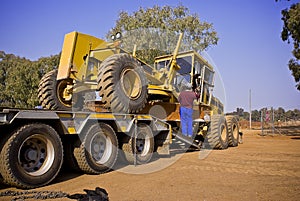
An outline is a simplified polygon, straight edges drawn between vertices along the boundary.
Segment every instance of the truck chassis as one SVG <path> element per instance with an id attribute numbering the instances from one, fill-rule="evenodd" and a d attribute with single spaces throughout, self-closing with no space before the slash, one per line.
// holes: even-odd
<path id="1" fill-rule="evenodd" d="M 171 142 L 172 134 L 172 130 L 169 124 L 149 115 L 116 114 L 108 113 L 75 112 L 43 110 L 31 110 L 3 109 L 0 113 L 0 127 L 2 139 L 0 143 L 1 147 L 1 156 L 0 172 L 5 183 L 14 186 L 22 188 L 33 188 L 45 185 L 52 181 L 58 174 L 64 161 L 71 168 L 78 168 L 85 173 L 92 174 L 97 174 L 106 172 L 112 169 L 118 157 L 120 149 L 124 151 L 125 157 L 129 163 L 140 164 L 148 162 L 151 158 L 153 153 L 164 154 L 169 154 L 169 146 Z"/>

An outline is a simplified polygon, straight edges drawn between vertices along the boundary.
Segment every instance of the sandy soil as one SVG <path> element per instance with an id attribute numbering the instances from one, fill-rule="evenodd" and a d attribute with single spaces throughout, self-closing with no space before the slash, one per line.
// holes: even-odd
<path id="1" fill-rule="evenodd" d="M 118 169 L 101 175 L 88 175 L 69 173 L 64 172 L 53 182 L 49 185 L 35 190 L 48 190 L 63 191 L 70 194 L 79 193 L 84 193 L 82 189 L 94 189 L 98 187 L 104 188 L 108 192 L 110 201 L 115 201 L 122 200 L 126 201 L 139 200 L 197 200 L 244 200 L 300 200 L 300 136 L 290 136 L 276 135 L 260 136 L 260 131 L 250 130 L 244 132 L 244 143 L 236 147 L 225 150 L 206 150 L 183 153 L 174 150 L 172 157 L 167 157 L 154 161 L 149 164 L 135 167 L 131 166 L 118 167 Z M 20 190 L 1 185 L 0 193 L 7 190 Z M 0 200 L 9 200 L 13 197 L 0 197 Z M 70 200 L 66 198 L 54 200 Z"/>

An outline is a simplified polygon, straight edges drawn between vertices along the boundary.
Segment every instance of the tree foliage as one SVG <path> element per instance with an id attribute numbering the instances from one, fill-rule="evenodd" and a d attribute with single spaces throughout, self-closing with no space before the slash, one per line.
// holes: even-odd
<path id="1" fill-rule="evenodd" d="M 292 74 L 295 80 L 297 89 L 300 90 L 300 3 L 295 4 L 291 5 L 289 9 L 282 10 L 282 12 L 283 28 L 281 33 L 281 37 L 283 41 L 287 41 L 289 44 L 292 39 L 294 48 L 292 52 L 294 57 L 294 58 L 290 59 L 288 64 L 289 68 L 292 72 Z"/>
<path id="2" fill-rule="evenodd" d="M 44 74 L 58 66 L 59 60 L 59 55 L 41 58 L 37 61 L 31 61 L 25 58 L 21 58 L 12 54 L 6 54 L 2 50 L 0 53 L 0 106 L 6 107 L 25 108 L 32 108 L 38 105 L 37 92 L 39 82 L 41 78 Z"/>
<path id="3" fill-rule="evenodd" d="M 189 50 L 193 49 L 200 52 L 213 45 L 217 45 L 218 39 L 217 34 L 213 27 L 213 23 L 202 22 L 197 14 L 191 14 L 188 8 L 181 5 L 176 7 L 164 6 L 163 7 L 155 6 L 147 9 L 141 8 L 137 11 L 130 14 L 125 11 L 120 12 L 119 17 L 114 28 L 111 29 L 107 35 L 107 37 L 118 32 L 125 33 L 134 30 L 151 30 L 144 33 L 142 31 L 130 38 L 130 43 L 137 43 L 141 46 L 146 45 L 152 50 L 149 54 L 153 54 L 152 57 L 162 53 L 163 52 L 156 49 L 158 48 L 151 48 L 154 39 L 160 39 L 160 44 L 166 44 L 163 46 L 175 46 L 177 38 L 176 38 L 175 42 L 168 37 L 163 35 L 162 32 L 169 33 L 184 33 L 183 45 L 189 46 Z M 159 49 L 165 51 L 165 48 Z M 148 37 L 152 34 L 152 38 Z M 145 60 L 152 60 L 148 58 Z"/>
<path id="4" fill-rule="evenodd" d="M 286 111 L 281 107 L 276 108 L 278 109 L 272 108 L 263 108 L 259 110 L 253 110 L 251 113 L 251 120 L 256 122 L 260 122 L 261 120 L 262 115 L 263 113 L 263 118 L 265 118 L 266 111 L 268 111 L 270 115 L 272 112 L 274 115 L 274 121 L 287 121 L 300 120 L 300 110 L 298 109 L 290 110 Z M 238 109 L 234 112 L 230 113 L 227 114 L 236 115 L 240 117 L 240 119 L 242 119 L 249 120 L 249 116 L 250 116 L 249 112 L 244 112 L 244 109 L 242 108 L 236 108 Z"/>

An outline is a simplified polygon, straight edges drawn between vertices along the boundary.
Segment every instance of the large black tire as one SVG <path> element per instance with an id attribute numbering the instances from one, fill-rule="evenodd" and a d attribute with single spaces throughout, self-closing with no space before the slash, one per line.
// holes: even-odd
<path id="1" fill-rule="evenodd" d="M 71 79 L 61 80 L 57 80 L 57 70 L 52 70 L 43 76 L 39 84 L 38 91 L 38 96 L 41 106 L 46 109 L 55 110 L 59 110 L 70 111 L 72 108 L 72 96 L 71 96 L 67 99 L 63 98 L 63 95 L 64 91 L 68 85 L 72 85 L 72 81 Z"/>
<path id="2" fill-rule="evenodd" d="M 214 115 L 211 117 L 211 121 L 207 135 L 207 141 L 210 147 L 214 149 L 226 149 L 228 146 L 228 129 L 225 117 L 222 115 Z"/>
<path id="3" fill-rule="evenodd" d="M 74 155 L 74 153 L 75 145 L 79 143 L 77 142 L 81 140 L 79 139 L 74 138 L 78 136 L 71 136 L 67 136 L 63 139 L 64 155 L 64 160 L 63 164 L 62 169 L 64 172 L 71 172 L 69 171 L 77 172 L 81 172 L 81 170 L 78 165 L 77 161 Z"/>
<path id="4" fill-rule="evenodd" d="M 228 115 L 230 116 L 226 116 L 226 119 L 228 127 L 228 144 L 233 147 L 238 146 L 239 136 L 239 125 L 238 120 L 236 116 Z"/>
<path id="5" fill-rule="evenodd" d="M 153 134 L 151 129 L 147 124 L 141 123 L 137 125 L 136 131 L 132 130 L 131 136 L 126 136 L 123 142 L 122 147 L 123 153 L 124 151 L 125 158 L 130 164 L 134 164 L 135 160 L 135 156 L 136 158 L 136 163 L 139 164 L 143 164 L 148 162 L 151 160 L 154 150 L 154 139 Z M 136 132 L 136 139 L 134 136 L 134 132 Z"/>
<path id="6" fill-rule="evenodd" d="M 84 173 L 91 174 L 98 174 L 106 172 L 110 170 L 114 165 L 117 159 L 118 153 L 118 142 L 117 137 L 113 129 L 108 124 L 102 123 L 94 124 L 81 133 L 83 140 L 80 147 L 74 149 L 74 155 L 77 161 L 79 167 Z"/>
<path id="7" fill-rule="evenodd" d="M 106 108 L 110 109 L 112 112 L 129 113 L 136 113 L 142 110 L 145 106 L 147 100 L 148 94 L 147 87 L 148 89 L 148 81 L 146 77 L 143 69 L 137 60 L 128 54 L 123 53 L 121 54 L 116 54 L 109 57 L 103 61 L 98 70 L 98 86 L 99 94 L 102 98 L 102 102 L 104 103 Z"/>
<path id="8" fill-rule="evenodd" d="M 45 124 L 33 123 L 21 127 L 15 131 L 4 145 L 1 152 L 1 156 L 0 171 L 5 183 L 14 186 L 22 188 L 36 188 L 48 184 L 56 177 L 60 170 L 63 162 L 63 146 L 59 136 L 53 128 Z"/>

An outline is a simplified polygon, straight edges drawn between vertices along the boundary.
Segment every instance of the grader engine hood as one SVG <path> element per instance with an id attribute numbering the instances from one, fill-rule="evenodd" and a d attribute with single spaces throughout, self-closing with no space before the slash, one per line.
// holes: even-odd
<path id="1" fill-rule="evenodd" d="M 66 79 L 71 77 L 71 72 L 76 72 L 76 73 L 80 72 L 81 67 L 84 65 L 85 59 L 89 54 L 91 50 L 93 50 L 97 48 L 102 48 L 106 47 L 107 42 L 104 41 L 95 37 L 77 32 L 72 32 L 65 35 L 64 42 L 61 55 L 58 71 L 57 80 L 59 80 Z"/>

